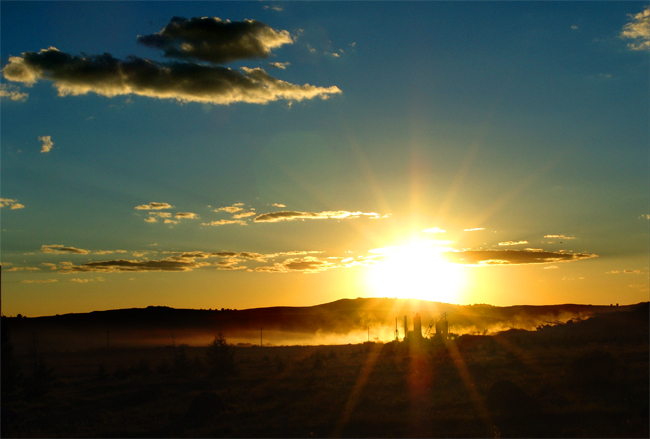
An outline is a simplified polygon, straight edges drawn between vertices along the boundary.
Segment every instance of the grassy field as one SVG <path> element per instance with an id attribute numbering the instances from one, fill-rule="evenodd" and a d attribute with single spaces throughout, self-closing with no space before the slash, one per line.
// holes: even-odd
<path id="1" fill-rule="evenodd" d="M 2 437 L 509 437 L 648 437 L 648 338 L 587 342 L 580 338 L 544 335 L 540 332 L 511 331 L 497 336 L 462 336 L 452 342 L 394 343 L 370 343 L 337 346 L 233 347 L 234 375 L 213 376 L 206 360 L 208 347 L 170 347 L 86 350 L 73 352 L 42 352 L 39 357 L 17 356 L 20 372 L 14 392 L 2 396 Z M 506 379 L 515 386 L 514 396 L 495 395 L 496 383 Z M 40 387 L 34 385 L 34 366 L 41 375 Z"/>

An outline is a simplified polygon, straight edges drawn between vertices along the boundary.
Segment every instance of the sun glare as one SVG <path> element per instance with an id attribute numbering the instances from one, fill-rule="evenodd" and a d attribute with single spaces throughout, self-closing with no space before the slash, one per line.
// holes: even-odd
<path id="1" fill-rule="evenodd" d="M 380 297 L 391 297 L 419 299 L 449 303 L 459 303 L 460 293 L 463 281 L 462 267 L 447 261 L 442 257 L 442 253 L 451 249 L 436 245 L 435 241 L 420 241 L 404 246 L 377 249 L 373 251 L 381 255 L 382 259 L 373 266 L 369 274 L 368 282 L 374 294 Z"/>

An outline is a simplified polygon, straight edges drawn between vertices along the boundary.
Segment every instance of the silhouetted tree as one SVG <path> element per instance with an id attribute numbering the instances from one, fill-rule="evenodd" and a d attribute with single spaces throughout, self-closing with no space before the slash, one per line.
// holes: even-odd
<path id="1" fill-rule="evenodd" d="M 235 373 L 234 359 L 234 349 L 228 345 L 226 340 L 220 330 L 218 334 L 215 338 L 208 346 L 206 357 L 209 373 L 215 377 L 224 378 Z"/>

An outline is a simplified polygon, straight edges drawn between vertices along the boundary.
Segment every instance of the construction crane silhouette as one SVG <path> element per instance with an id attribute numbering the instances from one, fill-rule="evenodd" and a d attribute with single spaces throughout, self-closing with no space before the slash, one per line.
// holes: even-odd
<path id="1" fill-rule="evenodd" d="M 440 315 L 432 319 L 425 332 L 424 337 L 426 339 L 429 335 L 436 322 L 446 322 L 447 320 L 447 313 L 445 312 Z"/>

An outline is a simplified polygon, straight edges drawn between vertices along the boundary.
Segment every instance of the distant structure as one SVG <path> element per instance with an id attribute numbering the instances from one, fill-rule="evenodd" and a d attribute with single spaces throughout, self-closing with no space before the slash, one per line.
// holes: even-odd
<path id="1" fill-rule="evenodd" d="M 446 313 L 443 313 L 441 317 L 435 322 L 435 333 L 440 336 L 444 339 L 448 339 L 449 333 L 449 326 Z"/>
<path id="2" fill-rule="evenodd" d="M 415 313 L 413 320 L 413 330 L 408 332 L 407 320 L 407 316 L 404 316 L 405 339 L 412 340 L 419 340 L 423 338 L 422 335 L 421 318 L 419 313 Z"/>

